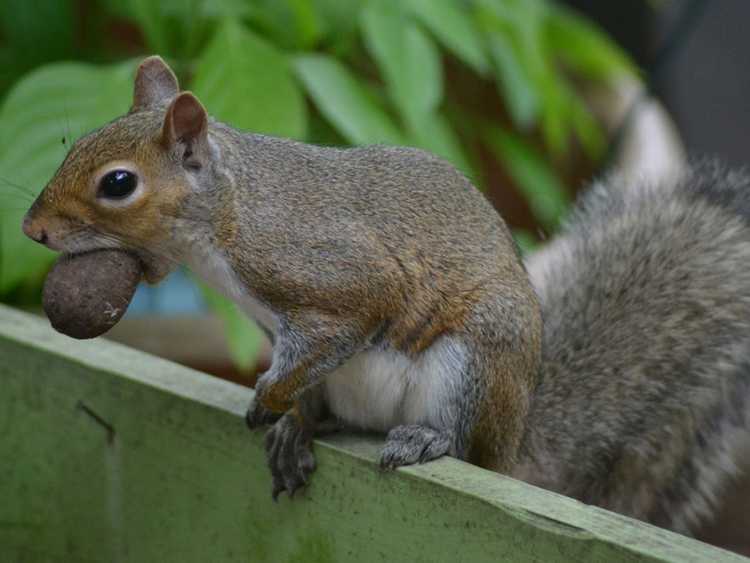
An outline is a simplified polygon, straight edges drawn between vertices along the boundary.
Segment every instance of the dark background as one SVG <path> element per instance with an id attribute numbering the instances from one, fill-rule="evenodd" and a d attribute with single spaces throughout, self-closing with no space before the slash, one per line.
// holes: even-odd
<path id="1" fill-rule="evenodd" d="M 586 13 L 606 29 L 631 54 L 642 69 L 649 73 L 654 93 L 661 99 L 676 122 L 689 154 L 718 156 L 732 165 L 747 165 L 749 161 L 747 148 L 750 140 L 750 34 L 750 2 L 743 0 L 662 0 L 663 10 L 653 10 L 653 2 L 635 1 L 568 0 L 568 4 Z"/>

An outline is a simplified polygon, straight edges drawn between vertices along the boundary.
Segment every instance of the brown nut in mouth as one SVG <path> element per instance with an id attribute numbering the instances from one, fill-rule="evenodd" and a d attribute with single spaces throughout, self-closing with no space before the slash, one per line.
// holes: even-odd
<path id="1" fill-rule="evenodd" d="M 79 254 L 63 255 L 55 264 L 47 276 L 43 291 L 43 307 L 53 327 L 57 331 L 77 339 L 93 338 L 105 333 L 121 319 L 130 303 L 144 271 L 141 261 L 134 255 L 123 250 L 103 249 Z"/>

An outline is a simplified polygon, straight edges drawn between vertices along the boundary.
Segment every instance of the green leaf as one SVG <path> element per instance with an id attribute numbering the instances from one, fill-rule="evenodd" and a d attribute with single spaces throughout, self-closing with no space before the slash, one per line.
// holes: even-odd
<path id="1" fill-rule="evenodd" d="M 151 0 L 130 0 L 129 10 L 137 20 L 151 50 L 163 54 L 172 53 L 170 49 L 171 45 L 170 34 L 172 27 L 167 25 L 159 2 L 154 2 Z"/>
<path id="2" fill-rule="evenodd" d="M 286 56 L 272 45 L 232 20 L 226 20 L 198 61 L 192 88 L 205 104 L 212 115 L 237 127 L 250 131 L 300 139 L 306 136 L 306 109 L 303 96 L 295 80 Z"/>
<path id="3" fill-rule="evenodd" d="M 312 0 L 320 23 L 324 28 L 324 32 L 334 41 L 350 35 L 355 31 L 358 19 L 358 15 L 367 0 Z"/>
<path id="4" fill-rule="evenodd" d="M 585 101 L 576 93 L 572 91 L 570 103 L 570 113 L 574 131 L 581 142 L 584 150 L 587 155 L 595 161 L 602 157 L 606 149 L 607 139 L 604 129 L 601 123 L 597 121 Z"/>
<path id="5" fill-rule="evenodd" d="M 286 0 L 286 1 L 294 15 L 297 29 L 298 43 L 303 49 L 310 49 L 317 43 L 322 33 L 322 27 L 315 8 L 313 0 Z"/>
<path id="6" fill-rule="evenodd" d="M 527 126 L 533 110 L 537 117 L 541 117 L 541 130 L 548 148 L 554 154 L 559 156 L 565 153 L 571 129 L 565 106 L 564 78 L 557 70 L 550 55 L 545 48 L 543 22 L 548 9 L 548 4 L 539 0 L 505 0 L 501 2 L 490 0 L 478 0 L 477 18 L 490 39 L 490 49 L 496 64 L 498 77 L 502 85 L 502 90 L 515 123 L 522 129 Z M 522 76 L 528 79 L 531 96 L 523 91 Z M 519 61 L 517 66 L 512 66 L 515 60 Z M 530 101 L 537 98 L 532 106 Z"/>
<path id="7" fill-rule="evenodd" d="M 568 112 L 568 90 L 560 75 L 550 68 L 549 73 L 543 76 L 539 75 L 537 79 L 543 100 L 542 115 L 541 121 L 543 138 L 548 149 L 554 156 L 561 157 L 568 151 L 571 131 L 570 116 Z"/>
<path id="8" fill-rule="evenodd" d="M 487 58 L 480 39 L 481 35 L 475 26 L 463 2 L 456 0 L 405 0 L 405 3 L 412 12 L 435 36 L 442 44 L 462 61 L 480 74 L 486 74 L 489 68 Z"/>
<path id="9" fill-rule="evenodd" d="M 515 44 L 504 35 L 496 32 L 488 37 L 489 50 L 494 65 L 499 87 L 507 105 L 510 115 L 517 127 L 521 129 L 528 129 L 536 121 L 539 110 L 539 96 L 531 79 Z"/>
<path id="10" fill-rule="evenodd" d="M 116 15 L 130 19 L 137 23 L 146 40 L 148 50 L 165 56 L 169 55 L 179 64 L 184 64 L 192 60 L 210 36 L 212 30 L 221 19 L 232 18 L 238 19 L 250 15 L 252 6 L 245 0 L 161 0 L 157 2 L 150 0 L 103 0 Z"/>
<path id="11" fill-rule="evenodd" d="M 543 137 L 548 150 L 557 157 L 563 156 L 567 151 L 574 134 L 578 137 L 587 153 L 594 158 L 601 154 L 604 142 L 603 132 L 566 76 L 559 68 L 560 53 L 568 48 L 554 44 L 549 40 L 550 30 L 555 28 L 548 23 L 559 12 L 552 3 L 535 0 L 478 0 L 477 18 L 488 36 L 489 46 L 503 94 L 514 122 L 520 129 L 525 129 L 539 119 Z M 595 53 L 589 53 L 592 60 L 600 56 Z"/>
<path id="12" fill-rule="evenodd" d="M 624 74 L 634 76 L 637 72 L 635 66 L 625 53 L 604 33 L 591 22 L 562 6 L 555 5 L 547 14 L 546 23 L 546 38 L 550 50 L 571 69 L 590 79 L 605 79 Z"/>
<path id="13" fill-rule="evenodd" d="M 299 23 L 292 4 L 292 0 L 245 0 L 250 8 L 250 12 L 248 20 L 252 28 L 258 30 L 261 34 L 275 45 L 286 50 L 300 50 L 303 46 L 303 40 L 300 36 L 299 29 Z"/>
<path id="14" fill-rule="evenodd" d="M 196 8 L 196 3 L 200 3 L 200 14 L 208 18 L 221 19 L 230 17 L 239 18 L 249 15 L 251 11 L 251 7 L 246 0 L 180 0 L 187 9 L 183 10 L 187 16 L 193 15 Z"/>
<path id="15" fill-rule="evenodd" d="M 0 293 L 6 293 L 30 276 L 37 276 L 54 260 L 54 254 L 43 247 L 27 239 L 21 232 L 21 220 L 30 203 L 51 177 L 66 155 L 66 149 L 62 142 L 65 137 L 66 145 L 83 134 L 126 112 L 131 102 L 134 63 L 100 67 L 77 63 L 57 63 L 42 67 L 23 78 L 9 93 L 0 110 L 0 208 L 3 212 L 0 216 Z"/>
<path id="16" fill-rule="evenodd" d="M 374 98 L 359 82 L 344 65 L 333 58 L 325 55 L 306 55 L 295 58 L 295 66 L 298 76 L 304 84 L 310 96 L 320 111 L 351 144 L 381 144 L 401 145 L 405 143 L 403 137 L 384 110 L 378 105 Z"/>
<path id="17" fill-rule="evenodd" d="M 387 85 L 389 95 L 407 123 L 414 123 L 435 110 L 442 100 L 443 90 L 443 80 L 440 53 L 432 41 L 415 22 L 408 18 L 399 5 L 391 0 L 373 0 L 363 12 L 361 18 L 361 23 L 367 48 L 375 59 Z"/>
<path id="18" fill-rule="evenodd" d="M 548 229 L 552 230 L 557 226 L 562 215 L 569 205 L 569 199 L 565 188 L 545 160 L 529 145 L 516 135 L 496 127 L 486 129 L 485 140 L 513 179 L 529 204 L 536 219 Z"/>
<path id="19" fill-rule="evenodd" d="M 574 134 L 580 140 L 584 150 L 594 160 L 600 157 L 605 147 L 606 139 L 602 126 L 594 117 L 586 103 L 572 85 L 568 84 L 558 73 L 551 71 L 545 80 L 545 101 L 542 124 L 542 129 L 546 144 L 554 155 L 559 156 L 565 153 Z"/>
<path id="20" fill-rule="evenodd" d="M 235 304 L 204 284 L 199 284 L 208 307 L 223 321 L 230 353 L 235 364 L 242 370 L 248 370 L 254 367 L 258 359 L 265 337 L 263 332 L 256 323 L 239 310 Z"/>

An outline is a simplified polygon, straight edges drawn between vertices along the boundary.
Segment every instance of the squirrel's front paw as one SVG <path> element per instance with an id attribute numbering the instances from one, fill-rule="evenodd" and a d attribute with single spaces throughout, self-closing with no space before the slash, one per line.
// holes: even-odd
<path id="1" fill-rule="evenodd" d="M 449 432 L 436 430 L 427 426 L 415 425 L 402 425 L 394 428 L 389 432 L 386 441 L 380 460 L 380 468 L 390 470 L 400 466 L 418 463 L 424 463 L 449 453 L 452 440 Z"/>
<path id="2" fill-rule="evenodd" d="M 312 443 L 313 437 L 310 431 L 303 428 L 294 414 L 286 413 L 271 428 L 266 435 L 265 443 L 268 462 L 271 471 L 273 482 L 272 495 L 275 501 L 281 492 L 286 491 L 291 497 L 299 489 L 307 485 L 310 476 L 314 471 L 316 467 L 315 459 L 312 452 Z"/>
<path id="3" fill-rule="evenodd" d="M 253 430 L 263 425 L 274 423 L 281 418 L 282 414 L 272 412 L 261 405 L 256 395 L 251 401 L 245 416 L 245 420 L 248 427 Z"/>

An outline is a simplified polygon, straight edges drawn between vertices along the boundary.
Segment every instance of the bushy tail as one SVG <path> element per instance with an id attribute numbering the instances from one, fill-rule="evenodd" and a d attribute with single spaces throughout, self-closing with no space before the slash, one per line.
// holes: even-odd
<path id="1" fill-rule="evenodd" d="M 594 186 L 582 199 L 564 232 L 526 264 L 542 305 L 544 324 L 544 366 L 530 417 L 524 457 L 517 476 L 542 486 L 685 534 L 713 513 L 718 493 L 734 473 L 738 444 L 748 440 L 750 385 L 750 180 L 745 174 L 724 171 L 715 163 L 696 164 L 676 182 L 654 186 L 626 186 L 614 181 Z"/>

